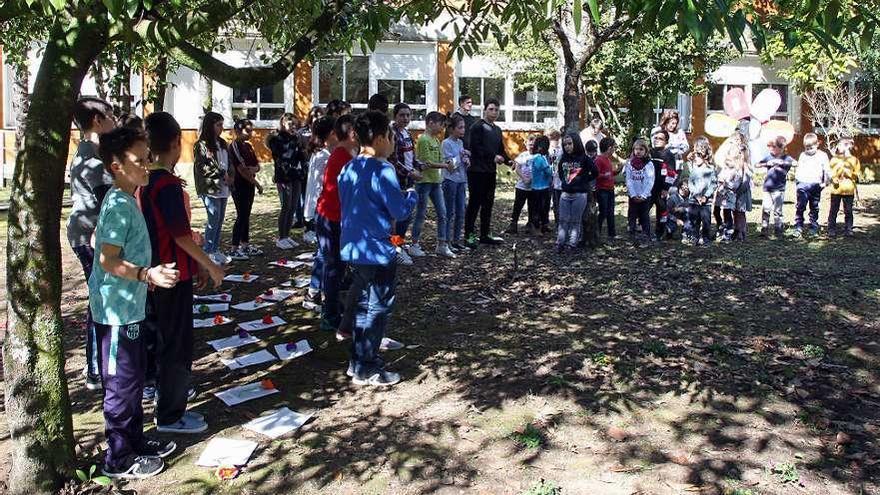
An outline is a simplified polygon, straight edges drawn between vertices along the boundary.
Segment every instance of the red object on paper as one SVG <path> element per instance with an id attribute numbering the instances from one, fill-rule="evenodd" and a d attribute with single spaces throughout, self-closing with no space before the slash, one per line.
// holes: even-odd
<path id="1" fill-rule="evenodd" d="M 213 320 L 213 322 L 215 325 L 219 325 L 224 323 L 224 320 L 222 315 L 216 315 Z"/>
<path id="2" fill-rule="evenodd" d="M 390 242 L 391 242 L 393 246 L 398 247 L 402 246 L 405 242 L 403 237 L 399 235 L 392 235 L 390 238 Z"/>
<path id="3" fill-rule="evenodd" d="M 268 314 L 262 318 L 262 323 L 267 324 L 271 324 L 273 323 L 273 319 L 272 315 Z"/>
<path id="4" fill-rule="evenodd" d="M 285 258 L 280 258 L 277 262 L 277 263 L 282 265 L 286 265 L 288 260 Z"/>
<path id="5" fill-rule="evenodd" d="M 255 303 L 258 304 L 262 303 L 263 302 L 263 298 L 261 296 L 257 296 L 255 299 Z"/>
<path id="6" fill-rule="evenodd" d="M 251 276 L 250 273 L 250 272 L 245 271 L 242 277 L 243 280 L 249 280 Z"/>
<path id="7" fill-rule="evenodd" d="M 262 388 L 267 390 L 274 389 L 275 387 L 274 383 L 270 379 L 266 378 L 261 380 L 261 386 Z"/>
<path id="8" fill-rule="evenodd" d="M 231 480 L 237 477 L 239 473 L 239 469 L 234 466 L 219 466 L 215 472 L 216 477 L 221 480 Z"/>
<path id="9" fill-rule="evenodd" d="M 270 296 L 274 294 L 274 293 L 273 289 L 269 288 L 271 289 L 267 289 L 264 294 Z"/>

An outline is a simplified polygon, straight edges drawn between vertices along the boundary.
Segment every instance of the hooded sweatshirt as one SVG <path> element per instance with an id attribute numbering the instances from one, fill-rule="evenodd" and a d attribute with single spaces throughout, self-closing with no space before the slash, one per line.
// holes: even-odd
<path id="1" fill-rule="evenodd" d="M 632 156 L 626 163 L 624 167 L 624 173 L 626 180 L 628 195 L 632 198 L 636 197 L 649 198 L 655 181 L 655 169 L 648 159 Z"/>
<path id="2" fill-rule="evenodd" d="M 712 198 L 716 188 L 717 182 L 715 169 L 713 165 L 709 163 L 702 163 L 704 164 L 691 166 L 688 184 L 690 192 L 690 202 L 697 205 L 697 197 L 703 196 L 707 198 L 707 204 L 711 204 Z"/>
<path id="3" fill-rule="evenodd" d="M 560 158 L 557 170 L 557 174 L 561 181 L 561 191 L 568 193 L 585 193 L 590 191 L 590 183 L 597 177 L 598 172 L 594 161 L 585 155 L 575 156 L 563 154 Z"/>

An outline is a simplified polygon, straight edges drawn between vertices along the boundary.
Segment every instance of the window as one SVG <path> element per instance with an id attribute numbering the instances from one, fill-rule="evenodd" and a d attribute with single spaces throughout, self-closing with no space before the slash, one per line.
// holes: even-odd
<path id="1" fill-rule="evenodd" d="M 707 112 L 724 112 L 724 95 L 730 90 L 735 88 L 746 89 L 745 85 L 717 84 L 712 84 L 709 90 L 707 98 Z"/>
<path id="2" fill-rule="evenodd" d="M 320 59 L 317 64 L 318 84 L 317 98 L 319 104 L 325 104 L 334 99 L 344 100 L 352 104 L 353 109 L 365 108 L 369 98 L 369 56 L 354 56 L 350 58 L 336 57 Z"/>
<path id="3" fill-rule="evenodd" d="M 785 119 L 788 118 L 788 85 L 784 84 L 754 84 L 752 87 L 752 100 L 762 91 L 769 88 L 774 89 L 780 94 L 781 100 L 781 104 L 777 111 L 773 117 Z"/>
<path id="4" fill-rule="evenodd" d="M 662 114 L 667 110 L 675 110 L 680 112 L 678 108 L 678 94 L 671 94 L 665 97 L 659 97 L 656 99 L 654 111 L 654 125 L 659 127 Z M 679 121 L 679 126 L 683 128 L 685 123 Z"/>
<path id="5" fill-rule="evenodd" d="M 497 120 L 500 122 L 505 120 L 505 79 L 501 78 L 465 77 L 460 77 L 458 80 L 458 95 L 469 95 L 473 100 L 472 115 L 479 117 L 482 116 L 482 111 L 485 99 L 496 98 L 501 103 L 501 111 Z"/>
<path id="6" fill-rule="evenodd" d="M 427 110 L 427 81 L 417 80 L 379 79 L 377 92 L 383 95 L 388 99 L 390 107 L 402 102 L 408 104 L 412 110 L 412 120 L 417 121 L 424 120 Z"/>
<path id="7" fill-rule="evenodd" d="M 864 133 L 880 133 L 880 87 L 873 85 L 869 82 L 865 81 L 854 82 L 856 90 L 865 93 L 865 99 L 859 117 L 859 125 Z"/>
<path id="8" fill-rule="evenodd" d="M 232 116 L 239 119 L 244 118 L 254 121 L 271 121 L 278 120 L 285 112 L 284 81 L 280 81 L 272 85 L 264 86 L 259 88 L 243 89 L 233 89 L 232 106 Z"/>
<path id="9" fill-rule="evenodd" d="M 512 120 L 515 122 L 536 123 L 543 124 L 547 118 L 555 120 L 557 117 L 557 105 L 556 90 L 555 86 L 542 87 L 535 84 L 522 85 L 516 82 L 513 93 L 513 116 Z"/>

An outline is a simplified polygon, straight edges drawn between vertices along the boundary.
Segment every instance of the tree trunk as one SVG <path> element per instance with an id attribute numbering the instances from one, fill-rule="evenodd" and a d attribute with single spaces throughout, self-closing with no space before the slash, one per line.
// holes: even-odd
<path id="1" fill-rule="evenodd" d="M 127 115 L 131 113 L 132 109 L 131 82 L 131 71 L 130 60 L 131 56 L 126 45 L 118 46 L 115 54 L 116 62 L 116 73 L 113 78 L 114 82 L 114 93 L 112 97 L 115 101 L 120 109 L 121 115 Z"/>
<path id="2" fill-rule="evenodd" d="M 574 68 L 566 66 L 564 70 L 563 93 L 563 120 L 566 131 L 579 131 L 580 117 L 580 73 L 576 72 Z"/>
<path id="3" fill-rule="evenodd" d="M 155 80 L 156 88 L 155 99 L 153 103 L 153 110 L 156 112 L 160 112 L 164 111 L 164 104 L 167 91 L 168 79 L 168 57 L 162 54 L 159 58 L 155 71 Z"/>
<path id="4" fill-rule="evenodd" d="M 8 485 L 10 494 L 31 494 L 52 493 L 70 474 L 67 470 L 74 456 L 74 444 L 68 392 L 65 375 L 60 304 L 61 282 L 60 214 L 73 108 L 86 72 L 106 44 L 106 26 L 93 24 L 87 19 L 71 19 L 58 16 L 54 22 L 37 76 L 24 126 L 24 143 L 17 156 L 8 215 L 7 265 L 7 288 L 9 296 L 7 336 L 3 346 L 6 415 L 13 447 Z"/>
<path id="5" fill-rule="evenodd" d="M 28 65 L 21 66 L 16 66 L 13 73 L 12 90 L 12 106 L 16 119 L 15 147 L 16 151 L 21 149 L 24 141 L 24 123 L 28 113 L 29 101 L 28 95 L 29 77 Z"/>
<path id="6" fill-rule="evenodd" d="M 201 103 L 203 114 L 213 110 L 213 81 L 202 74 L 199 78 L 199 87 L 202 97 L 202 101 Z"/>

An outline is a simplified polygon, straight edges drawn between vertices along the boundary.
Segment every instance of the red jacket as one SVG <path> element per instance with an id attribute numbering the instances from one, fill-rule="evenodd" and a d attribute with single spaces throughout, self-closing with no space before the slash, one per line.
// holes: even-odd
<path id="1" fill-rule="evenodd" d="M 341 222 L 341 209 L 340 200 L 338 192 L 338 177 L 343 167 L 353 159 L 352 155 L 343 146 L 338 146 L 333 151 L 328 159 L 325 170 L 322 183 L 323 184 L 321 193 L 317 201 L 317 213 L 326 219 L 335 222 Z"/>

